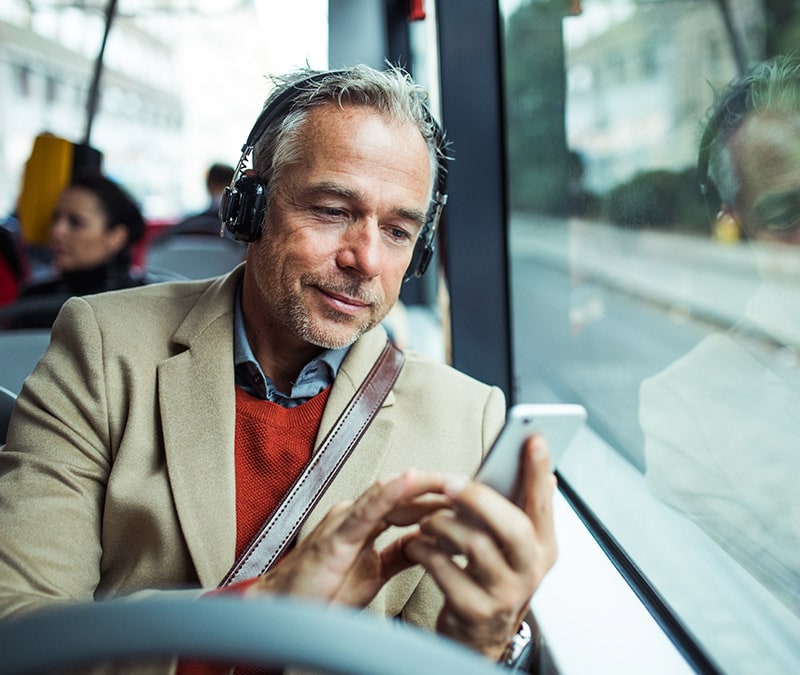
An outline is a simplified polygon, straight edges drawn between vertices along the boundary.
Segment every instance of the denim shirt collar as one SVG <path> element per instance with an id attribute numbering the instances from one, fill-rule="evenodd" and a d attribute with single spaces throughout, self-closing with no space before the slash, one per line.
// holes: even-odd
<path id="1" fill-rule="evenodd" d="M 293 384 L 290 392 L 282 392 L 277 389 L 271 379 L 265 375 L 255 357 L 246 334 L 241 299 L 242 288 L 240 284 L 236 294 L 234 313 L 234 363 L 236 384 L 241 387 L 248 393 L 259 398 L 269 400 L 285 407 L 295 407 L 315 396 L 332 384 L 350 347 L 326 350 L 306 364 Z"/>

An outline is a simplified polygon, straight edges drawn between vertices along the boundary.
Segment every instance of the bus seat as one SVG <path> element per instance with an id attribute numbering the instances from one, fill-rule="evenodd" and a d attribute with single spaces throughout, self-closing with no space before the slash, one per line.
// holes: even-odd
<path id="1" fill-rule="evenodd" d="M 27 329 L 21 330 L 0 331 L 0 386 L 16 394 L 20 392 L 24 379 L 30 374 L 49 344 L 50 334 L 49 329 Z"/>
<path id="2" fill-rule="evenodd" d="M 493 663 L 464 646 L 407 624 L 386 622 L 344 606 L 329 606 L 290 597 L 266 597 L 257 601 L 231 597 L 200 600 L 175 594 L 170 597 L 145 598 L 132 602 L 123 599 L 65 604 L 0 622 L 0 644 L 4 645 L 0 675 L 20 675 L 33 672 L 54 672 L 121 659 L 129 663 L 144 659 L 170 658 L 174 654 L 221 662 L 245 662 L 255 665 L 298 665 L 304 672 L 349 673 L 356 675 L 396 675 L 453 672 L 462 675 L 492 675 L 501 672 Z"/>
<path id="3" fill-rule="evenodd" d="M 145 271 L 154 273 L 173 272 L 190 279 L 202 279 L 227 273 L 244 259 L 245 246 L 231 240 L 200 235 L 185 235 L 167 237 L 151 244 L 146 254 Z"/>

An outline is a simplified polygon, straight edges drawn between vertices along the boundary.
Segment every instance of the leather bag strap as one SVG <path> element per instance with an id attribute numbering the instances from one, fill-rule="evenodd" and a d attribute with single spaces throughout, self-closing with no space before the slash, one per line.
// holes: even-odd
<path id="1" fill-rule="evenodd" d="M 222 587 L 260 575 L 268 571 L 296 536 L 300 528 L 372 421 L 397 379 L 405 359 L 404 354 L 388 339 L 386 345 L 369 373 L 292 487 L 230 569 L 218 586 Z"/>

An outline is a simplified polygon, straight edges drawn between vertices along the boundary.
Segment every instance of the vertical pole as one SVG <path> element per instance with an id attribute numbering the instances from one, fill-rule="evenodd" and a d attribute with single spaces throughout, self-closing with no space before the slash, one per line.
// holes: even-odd
<path id="1" fill-rule="evenodd" d="M 105 17 L 105 26 L 104 33 L 100 49 L 96 58 L 92 81 L 87 102 L 87 118 L 83 143 L 88 146 L 90 145 L 92 127 L 98 104 L 100 82 L 102 74 L 104 54 L 108 36 L 116 13 L 117 0 L 109 0 L 106 8 Z"/>

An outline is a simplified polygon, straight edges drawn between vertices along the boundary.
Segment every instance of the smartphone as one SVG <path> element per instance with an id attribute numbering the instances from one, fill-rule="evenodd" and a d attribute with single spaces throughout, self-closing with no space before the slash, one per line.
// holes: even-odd
<path id="1" fill-rule="evenodd" d="M 519 479 L 521 475 L 520 461 L 522 444 L 527 437 L 535 433 L 540 434 L 547 440 L 550 456 L 551 470 L 555 470 L 559 461 L 571 443 L 578 430 L 585 422 L 587 415 L 585 408 L 580 404 L 517 404 L 508 411 L 506 423 L 489 451 L 476 475 L 476 479 L 490 486 L 514 502 L 519 503 Z"/>

